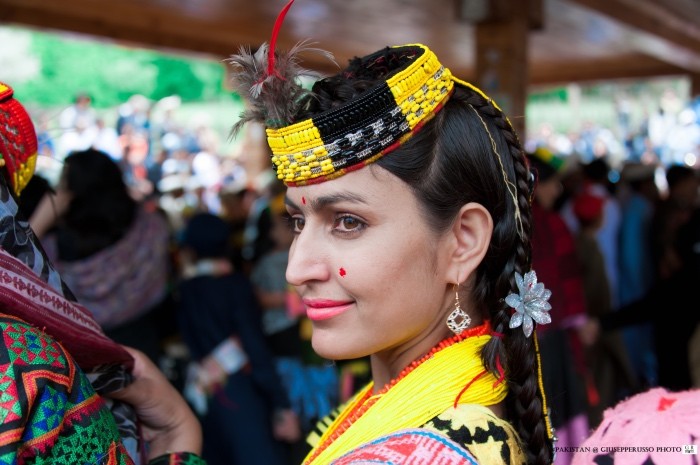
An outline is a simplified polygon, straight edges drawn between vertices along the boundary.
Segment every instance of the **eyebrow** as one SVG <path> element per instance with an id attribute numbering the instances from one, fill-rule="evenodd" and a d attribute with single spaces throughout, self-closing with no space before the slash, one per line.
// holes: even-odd
<path id="1" fill-rule="evenodd" d="M 308 202 L 313 212 L 317 212 L 334 204 L 343 202 L 367 204 L 367 200 L 362 196 L 354 193 L 346 192 L 339 193 L 328 195 L 320 196 Z M 287 197 L 285 195 L 285 203 L 295 209 L 300 210 L 300 207 Z"/>

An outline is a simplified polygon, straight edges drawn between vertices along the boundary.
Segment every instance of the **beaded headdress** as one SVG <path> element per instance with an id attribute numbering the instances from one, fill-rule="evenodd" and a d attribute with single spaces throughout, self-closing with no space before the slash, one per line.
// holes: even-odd
<path id="1" fill-rule="evenodd" d="M 34 127 L 28 114 L 22 105 L 13 96 L 13 89 L 0 81 L 0 125 L 7 130 L 0 131 L 0 170 L 7 178 L 15 194 L 19 195 L 29 181 L 34 172 L 37 156 L 37 140 Z"/>
<path id="2" fill-rule="evenodd" d="M 282 19 L 292 2 L 290 1 L 278 18 L 269 47 L 265 44 L 254 54 L 244 49 L 228 61 L 239 69 L 234 76 L 234 82 L 242 95 L 248 94 L 250 106 L 243 114 L 237 126 L 252 120 L 262 122 L 266 125 L 267 137 L 278 178 L 288 186 L 296 186 L 318 183 L 338 177 L 367 165 L 400 146 L 414 134 L 441 109 L 457 86 L 462 86 L 478 93 L 498 108 L 484 93 L 472 85 L 454 77 L 427 46 L 418 44 L 389 47 L 353 61 L 349 67 L 341 72 L 341 76 L 371 79 L 382 76 L 384 81 L 365 91 L 356 98 L 334 108 L 301 121 L 293 120 L 296 112 L 310 94 L 296 83 L 298 75 L 311 73 L 298 67 L 298 54 L 303 51 L 320 51 L 304 47 L 303 43 L 286 53 L 274 51 L 274 44 Z"/>

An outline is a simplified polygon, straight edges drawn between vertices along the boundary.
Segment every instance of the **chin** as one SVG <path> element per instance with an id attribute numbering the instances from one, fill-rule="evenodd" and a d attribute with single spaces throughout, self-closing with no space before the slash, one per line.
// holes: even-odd
<path id="1" fill-rule="evenodd" d="M 311 340 L 312 347 L 317 354 L 325 359 L 334 360 L 345 360 L 361 358 L 369 355 L 366 350 L 362 350 L 358 343 L 358 339 L 347 339 L 347 333 L 346 337 L 340 336 L 331 331 L 320 330 L 314 327 Z"/>

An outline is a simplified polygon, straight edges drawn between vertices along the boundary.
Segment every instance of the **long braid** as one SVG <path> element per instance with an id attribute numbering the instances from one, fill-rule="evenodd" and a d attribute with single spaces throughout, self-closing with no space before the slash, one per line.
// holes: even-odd
<path id="1" fill-rule="evenodd" d="M 480 115 L 486 116 L 497 127 L 507 143 L 515 176 L 514 180 L 517 190 L 517 203 L 522 228 L 513 245 L 513 252 L 492 286 L 476 286 L 484 289 L 491 288 L 495 293 L 484 301 L 489 302 L 490 318 L 495 332 L 505 337 L 494 337 L 484 349 L 483 355 L 484 361 L 489 370 L 498 374 L 497 357 L 501 358 L 506 367 L 509 388 L 508 407 L 511 413 L 511 418 L 519 433 L 528 453 L 528 462 L 537 465 L 544 465 L 552 463 L 551 445 L 547 437 L 547 430 L 542 407 L 542 400 L 538 394 L 537 361 L 533 340 L 525 336 L 520 329 L 512 330 L 508 327 L 511 311 L 502 298 L 516 288 L 514 276 L 515 271 L 523 274 L 531 269 L 531 245 L 530 240 L 532 228 L 529 201 L 529 170 L 526 159 L 516 134 L 504 114 L 480 95 L 474 93 L 466 100 Z M 486 274 L 482 274 L 482 279 L 487 279 Z"/>

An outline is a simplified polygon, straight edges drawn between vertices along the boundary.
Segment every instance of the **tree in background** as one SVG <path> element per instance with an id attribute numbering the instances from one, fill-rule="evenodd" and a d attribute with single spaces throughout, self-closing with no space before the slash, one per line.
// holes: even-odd
<path id="1" fill-rule="evenodd" d="M 170 95 L 179 95 L 184 102 L 191 102 L 233 97 L 225 87 L 226 69 L 221 61 L 164 54 L 150 50 L 126 47 L 92 39 L 87 40 L 73 35 L 45 33 L 17 27 L 0 26 L 0 37 L 3 43 L 12 43 L 16 46 L 0 49 L 0 80 L 10 82 L 26 104 L 48 107 L 69 105 L 77 93 L 85 92 L 92 96 L 94 106 L 98 108 L 112 107 L 126 101 L 131 95 L 141 94 L 152 100 L 157 100 Z"/>

